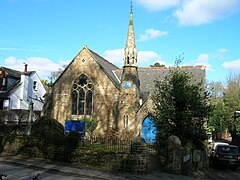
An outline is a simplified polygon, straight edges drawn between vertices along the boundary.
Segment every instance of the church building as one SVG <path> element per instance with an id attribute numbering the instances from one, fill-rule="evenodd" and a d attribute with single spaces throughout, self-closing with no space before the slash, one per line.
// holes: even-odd
<path id="1" fill-rule="evenodd" d="M 154 124 L 154 113 L 153 109 L 154 105 L 151 98 L 154 90 L 154 80 L 161 80 L 169 73 L 172 68 L 162 67 L 138 67 L 138 53 L 135 41 L 132 7 L 130 13 L 130 18 L 126 43 L 123 60 L 125 65 L 121 68 L 114 65 L 109 61 L 99 55 L 85 45 L 73 59 L 54 83 L 52 87 L 52 91 L 47 99 L 43 113 L 54 118 L 64 125 L 66 120 L 79 120 L 82 118 L 93 118 L 99 122 L 94 134 L 98 135 L 103 135 L 110 131 L 120 134 L 127 134 L 135 136 L 140 135 L 148 142 L 153 142 L 155 137 L 156 131 Z M 192 74 L 193 82 L 205 81 L 205 66 L 183 66 L 182 68 Z"/>

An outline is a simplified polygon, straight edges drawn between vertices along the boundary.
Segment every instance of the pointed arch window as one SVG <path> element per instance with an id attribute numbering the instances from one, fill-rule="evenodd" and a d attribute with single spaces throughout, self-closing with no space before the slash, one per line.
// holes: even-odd
<path id="1" fill-rule="evenodd" d="M 130 59 L 128 55 L 127 60 L 127 64 L 130 64 Z"/>
<path id="2" fill-rule="evenodd" d="M 123 120 L 124 128 L 127 128 L 128 126 L 128 115 L 124 115 Z"/>
<path id="3" fill-rule="evenodd" d="M 93 88 L 91 80 L 85 75 L 80 75 L 78 79 L 75 80 L 73 85 L 72 92 L 72 114 L 75 115 L 90 115 L 92 114 L 92 110 L 93 92 Z"/>

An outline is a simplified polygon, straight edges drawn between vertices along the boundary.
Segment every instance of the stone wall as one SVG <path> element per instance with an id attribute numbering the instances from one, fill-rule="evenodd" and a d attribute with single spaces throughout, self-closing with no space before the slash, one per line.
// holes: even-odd
<path id="1" fill-rule="evenodd" d="M 144 140 L 139 136 L 138 137 L 137 136 L 133 142 L 130 154 L 128 156 L 126 162 L 126 171 L 132 172 L 138 174 L 147 173 L 148 165 L 148 159 L 146 149 L 146 144 Z"/>
<path id="2" fill-rule="evenodd" d="M 193 172 L 208 166 L 207 160 L 207 156 L 205 151 L 198 150 L 194 149 L 190 143 L 183 147 L 181 144 L 181 142 L 178 137 L 172 135 L 168 138 L 167 153 L 166 163 L 165 167 L 167 171 L 172 173 L 188 175 L 193 174 Z"/>
<path id="3" fill-rule="evenodd" d="M 72 107 L 71 98 L 71 94 L 73 82 L 82 74 L 84 74 L 91 79 L 93 86 L 93 117 L 97 117 L 98 122 L 99 121 L 97 129 L 95 133 L 98 134 L 103 134 L 105 130 L 111 128 L 113 123 L 114 118 L 113 113 L 113 104 L 118 95 L 118 90 L 99 65 L 92 56 L 88 49 L 84 47 L 64 71 L 56 82 L 53 87 L 53 92 L 52 105 L 53 107 L 52 116 L 56 119 L 61 123 L 64 124 L 66 119 L 73 119 L 71 112 Z M 77 119 L 79 118 L 83 118 L 86 116 L 78 116 L 73 118 Z"/>

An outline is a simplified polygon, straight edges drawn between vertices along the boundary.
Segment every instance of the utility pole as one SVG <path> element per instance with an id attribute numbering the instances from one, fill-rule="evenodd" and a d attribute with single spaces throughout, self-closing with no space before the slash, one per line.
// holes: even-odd
<path id="1" fill-rule="evenodd" d="M 34 104 L 32 100 L 31 100 L 29 104 L 29 115 L 27 127 L 27 132 L 25 133 L 29 136 L 31 132 L 31 128 L 33 119 L 33 106 Z"/>

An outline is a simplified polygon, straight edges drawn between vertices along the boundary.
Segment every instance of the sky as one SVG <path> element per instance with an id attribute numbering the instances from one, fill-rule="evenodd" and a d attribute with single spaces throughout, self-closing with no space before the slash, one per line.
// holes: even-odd
<path id="1" fill-rule="evenodd" d="M 138 67 L 148 67 L 156 62 L 163 64 L 168 67 L 173 66 L 176 58 L 182 58 L 181 66 L 188 65 L 186 66 L 206 65 L 206 78 L 208 82 L 215 82 L 219 81 L 224 82 L 230 74 L 240 74 L 240 0 L 122 0 L 28 0 L 0 0 L 0 66 L 11 68 L 23 71 L 24 63 L 28 64 L 28 69 L 37 72 L 41 79 L 47 79 L 51 72 L 55 71 L 72 61 L 84 45 L 97 53 L 112 63 L 121 68 L 123 65 L 123 53 L 126 43 L 130 12 L 131 2 L 132 2 L 134 28 L 136 45 L 138 50 Z"/>

